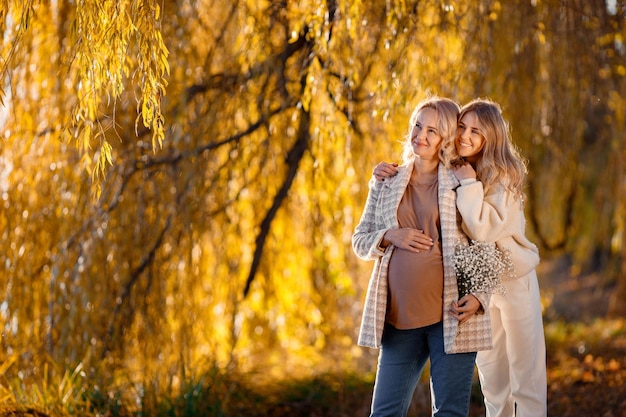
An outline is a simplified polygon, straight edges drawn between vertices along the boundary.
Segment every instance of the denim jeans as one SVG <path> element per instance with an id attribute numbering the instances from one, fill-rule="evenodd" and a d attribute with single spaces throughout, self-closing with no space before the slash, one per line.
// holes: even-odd
<path id="1" fill-rule="evenodd" d="M 430 359 L 430 371 L 432 415 L 439 417 L 468 417 L 472 382 L 476 353 L 445 354 L 444 350 L 443 331 L 443 322 L 417 329 L 399 330 L 390 325 L 386 324 L 384 329 L 372 402 L 371 417 L 405 417 L 407 413 L 414 392 L 427 360 Z"/>

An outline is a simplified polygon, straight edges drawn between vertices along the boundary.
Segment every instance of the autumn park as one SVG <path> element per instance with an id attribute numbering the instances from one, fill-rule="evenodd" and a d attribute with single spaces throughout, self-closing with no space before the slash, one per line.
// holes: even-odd
<path id="1" fill-rule="evenodd" d="M 0 416 L 367 417 L 370 408 L 378 351 L 356 345 L 371 263 L 356 258 L 350 239 L 361 216 L 374 166 L 380 161 L 399 161 L 413 106 L 430 94 L 449 97 L 461 104 L 479 96 L 499 102 L 510 123 L 513 139 L 528 163 L 525 209 L 528 235 L 542 254 L 538 272 L 547 351 L 548 409 L 550 417 L 626 417 L 626 3 L 622 0 L 281 0 L 0 0 L 0 371 Z M 410 417 L 430 416 L 428 372 L 424 373 L 408 413 Z M 474 380 L 470 417 L 485 416 L 479 379 Z"/>

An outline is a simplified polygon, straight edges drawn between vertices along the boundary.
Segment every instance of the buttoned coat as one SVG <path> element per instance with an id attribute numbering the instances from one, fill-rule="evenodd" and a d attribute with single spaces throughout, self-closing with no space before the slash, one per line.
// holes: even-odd
<path id="1" fill-rule="evenodd" d="M 386 231 L 399 228 L 397 210 L 410 180 L 414 164 L 411 163 L 398 167 L 398 175 L 378 182 L 373 176 L 369 183 L 369 191 L 364 211 L 352 237 L 353 250 L 358 257 L 365 260 L 374 260 L 374 267 L 369 282 L 363 310 L 358 345 L 380 349 L 387 308 L 388 288 L 388 270 L 389 262 L 395 246 L 392 244 L 383 249 L 380 244 Z M 461 228 L 461 220 L 456 207 L 456 188 L 459 184 L 451 169 L 439 163 L 438 174 L 438 200 L 441 228 L 441 237 L 444 277 L 443 305 L 444 348 L 446 353 L 473 352 L 492 348 L 491 326 L 488 312 L 489 294 L 472 294 L 480 300 L 482 307 L 481 312 L 474 315 L 461 325 L 449 312 L 453 301 L 458 300 L 458 291 L 454 266 L 454 246 L 460 242 L 467 242 L 467 238 Z"/>

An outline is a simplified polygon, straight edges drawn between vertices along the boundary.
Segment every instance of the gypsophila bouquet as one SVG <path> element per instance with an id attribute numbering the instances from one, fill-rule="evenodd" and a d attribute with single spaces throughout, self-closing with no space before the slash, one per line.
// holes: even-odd
<path id="1" fill-rule="evenodd" d="M 469 243 L 459 243 L 455 246 L 454 257 L 454 264 L 456 272 L 458 289 L 460 298 L 467 294 L 472 293 L 482 292 L 505 295 L 505 289 L 501 282 L 503 277 L 512 277 L 514 272 L 509 249 L 503 250 L 498 248 L 494 242 L 482 242 L 471 240 Z"/>

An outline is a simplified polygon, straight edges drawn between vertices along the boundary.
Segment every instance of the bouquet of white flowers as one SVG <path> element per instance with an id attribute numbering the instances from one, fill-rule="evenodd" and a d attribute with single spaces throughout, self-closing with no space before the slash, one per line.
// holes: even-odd
<path id="1" fill-rule="evenodd" d="M 502 284 L 502 277 L 508 276 L 512 277 L 514 273 L 513 266 L 510 256 L 510 249 L 502 250 L 498 248 L 494 242 L 483 242 L 471 240 L 467 243 L 460 243 L 455 246 L 454 259 L 454 264 L 456 272 L 459 295 L 459 299 L 465 295 L 471 293 L 482 292 L 500 294 L 505 295 L 505 288 Z"/>

